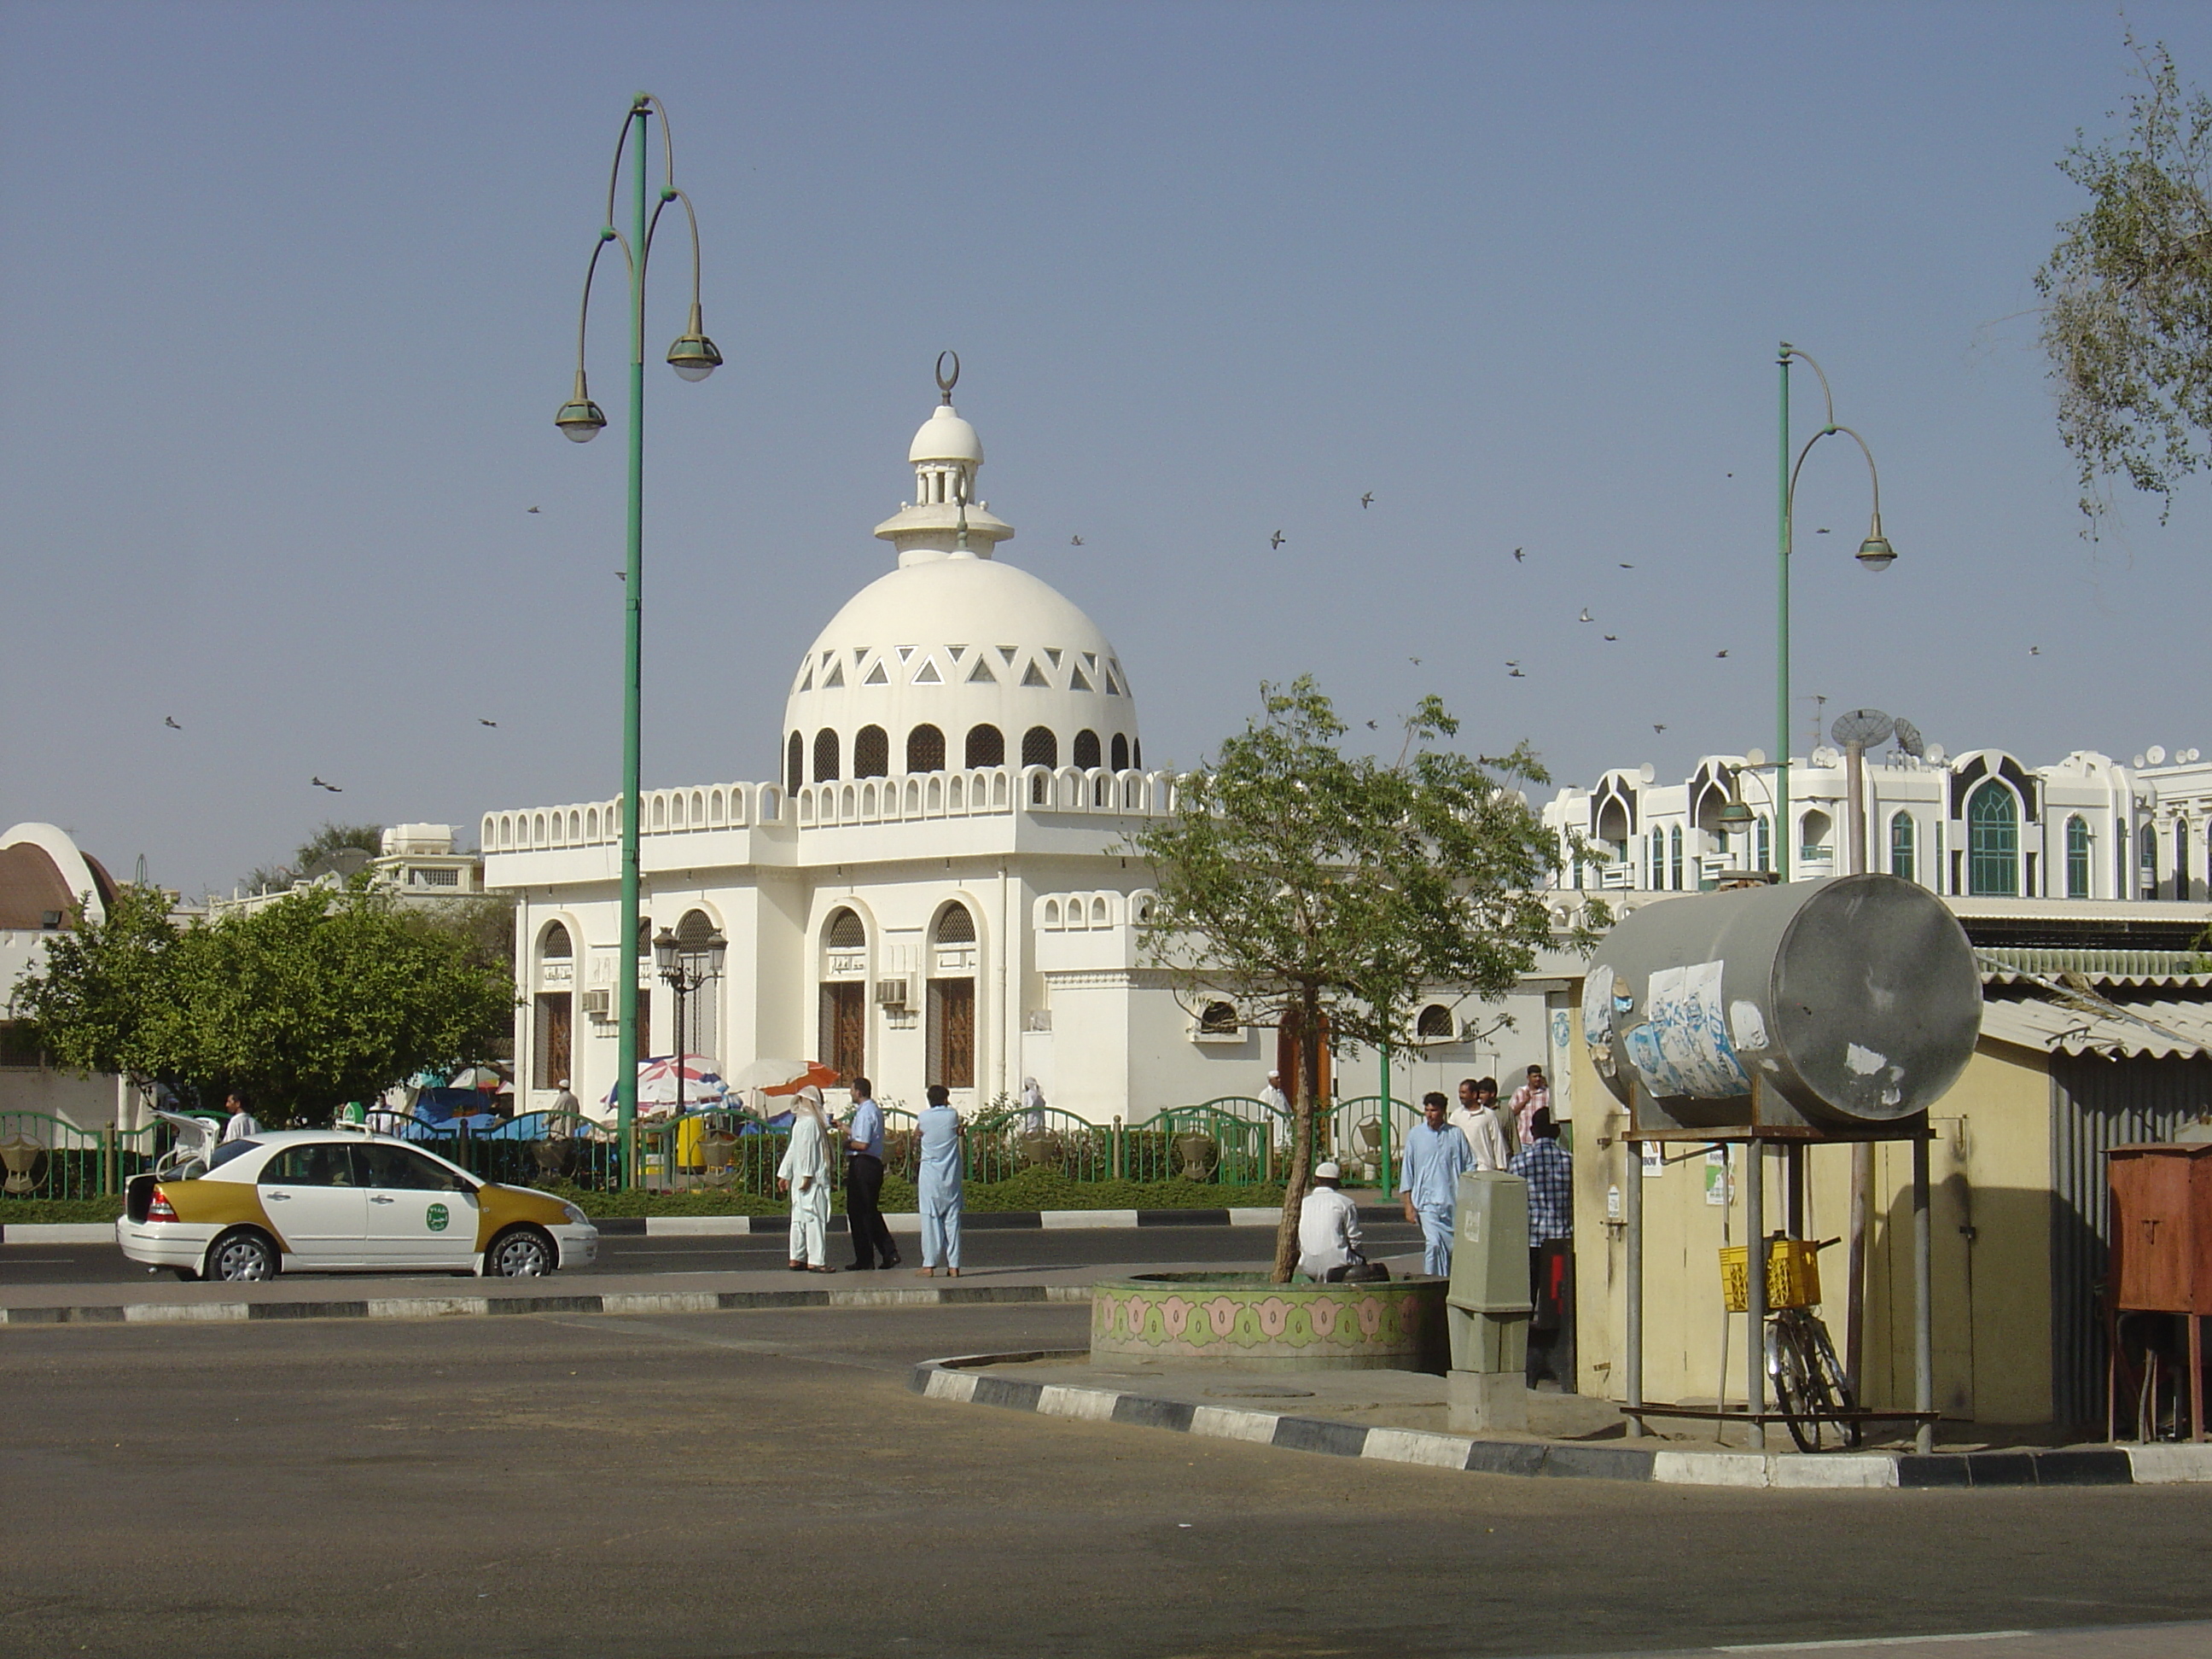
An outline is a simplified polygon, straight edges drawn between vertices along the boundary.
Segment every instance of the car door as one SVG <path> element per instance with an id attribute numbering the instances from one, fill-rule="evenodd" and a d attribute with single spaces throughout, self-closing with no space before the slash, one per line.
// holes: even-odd
<path id="1" fill-rule="evenodd" d="M 368 1249 L 374 1264 L 404 1268 L 465 1267 L 473 1263 L 479 1208 L 472 1186 L 459 1175 L 414 1149 L 388 1142 L 369 1141 L 354 1147 L 366 1191 Z"/>
<path id="2" fill-rule="evenodd" d="M 363 1260 L 367 1212 L 364 1192 L 357 1180 L 351 1157 L 354 1149 L 341 1142 L 310 1142 L 283 1146 L 270 1158 L 257 1177 L 256 1185 L 264 1212 L 280 1235 L 291 1259 L 288 1265 L 308 1269 L 361 1266 Z"/>

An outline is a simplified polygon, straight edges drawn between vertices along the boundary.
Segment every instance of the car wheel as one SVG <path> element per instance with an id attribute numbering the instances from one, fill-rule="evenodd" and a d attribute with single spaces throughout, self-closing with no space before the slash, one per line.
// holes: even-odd
<path id="1" fill-rule="evenodd" d="M 485 1254 L 484 1276 L 509 1277 L 534 1277 L 550 1275 L 555 1269 L 557 1259 L 550 1237 L 533 1227 L 516 1227 L 495 1237 Z"/>
<path id="2" fill-rule="evenodd" d="M 269 1280 L 276 1277 L 281 1267 L 278 1255 L 270 1240 L 260 1232 L 243 1229 L 220 1237 L 209 1250 L 202 1276 L 207 1279 L 231 1282 Z"/>

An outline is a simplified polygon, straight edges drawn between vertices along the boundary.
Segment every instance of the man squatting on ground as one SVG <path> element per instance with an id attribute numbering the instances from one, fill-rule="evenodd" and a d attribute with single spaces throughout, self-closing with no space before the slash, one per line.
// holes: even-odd
<path id="1" fill-rule="evenodd" d="M 1341 1168 L 1335 1161 L 1324 1161 L 1313 1170 L 1314 1185 L 1302 1202 L 1299 1222 L 1299 1272 L 1313 1281 L 1335 1283 L 1342 1280 L 1346 1267 L 1364 1261 L 1356 1203 L 1340 1190 Z"/>
<path id="2" fill-rule="evenodd" d="M 947 1085 L 930 1085 L 927 1091 L 927 1105 L 919 1118 L 919 1164 L 918 1200 L 921 1214 L 922 1261 L 920 1276 L 933 1277 L 938 1267 L 945 1267 L 952 1278 L 959 1276 L 963 1198 L 962 1152 L 964 1126 L 950 1103 Z"/>
<path id="3" fill-rule="evenodd" d="M 881 1110 L 872 1098 L 870 1079 L 856 1076 L 851 1089 L 852 1113 L 844 1134 L 848 1158 L 846 1177 L 848 1221 L 854 1252 L 854 1270 L 863 1271 L 896 1267 L 901 1260 L 879 1207 L 884 1174 L 884 1127 Z"/>
<path id="4" fill-rule="evenodd" d="M 1450 1272 L 1457 1178 L 1474 1165 L 1468 1138 L 1446 1121 L 1447 1097 L 1434 1091 L 1424 1097 L 1424 1121 L 1411 1130 L 1402 1152 L 1401 1193 L 1408 1221 L 1419 1224 L 1425 1238 L 1424 1272 L 1447 1276 Z"/>

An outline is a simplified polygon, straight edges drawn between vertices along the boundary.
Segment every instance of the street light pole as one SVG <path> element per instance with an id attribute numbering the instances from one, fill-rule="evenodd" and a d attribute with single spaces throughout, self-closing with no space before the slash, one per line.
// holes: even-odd
<path id="1" fill-rule="evenodd" d="M 1860 449 L 1869 468 L 1873 502 L 1869 531 L 1856 556 L 1869 571 L 1884 571 L 1896 557 L 1881 526 L 1878 474 L 1869 447 L 1855 430 L 1835 422 L 1832 391 L 1818 362 L 1785 340 L 1779 346 L 1778 586 L 1777 720 L 1774 800 L 1777 869 L 1780 881 L 1790 879 L 1790 841 L 1794 832 L 1790 807 L 1790 565 L 1793 542 L 1795 486 L 1806 459 L 1822 439 L 1838 434 L 1850 437 Z M 1825 424 L 1793 456 L 1790 433 L 1790 366 L 1793 361 L 1803 361 L 1819 378 L 1826 407 Z"/>
<path id="2" fill-rule="evenodd" d="M 628 438 L 624 642 L 625 664 L 620 915 L 616 986 L 618 1037 L 617 1092 L 622 1183 L 635 1184 L 637 1064 L 641 1035 L 637 1028 L 637 964 L 641 881 L 641 572 L 646 279 L 651 241 L 661 211 L 672 202 L 682 202 L 690 230 L 692 290 L 688 326 L 666 355 L 671 367 L 687 381 L 704 379 L 722 360 L 701 328 L 699 236 L 691 202 L 672 182 L 672 143 L 665 106 L 651 94 L 639 93 L 626 113 L 610 179 L 606 212 L 587 270 L 579 322 L 577 363 L 572 398 L 556 413 L 556 426 L 575 442 L 589 441 L 607 422 L 589 396 L 585 366 L 586 333 L 592 278 L 599 256 L 610 242 L 621 243 L 629 276 L 629 429 Z M 652 214 L 647 217 L 648 123 L 657 113 L 662 121 L 663 185 Z M 632 161 L 629 234 L 625 240 L 615 223 L 625 149 Z"/>

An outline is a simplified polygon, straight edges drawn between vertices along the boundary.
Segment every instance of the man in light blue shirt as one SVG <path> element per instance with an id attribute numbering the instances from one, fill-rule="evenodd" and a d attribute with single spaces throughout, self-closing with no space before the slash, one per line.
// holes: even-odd
<path id="1" fill-rule="evenodd" d="M 1467 1138 L 1447 1121 L 1447 1100 L 1441 1092 L 1431 1092 L 1424 1097 L 1424 1121 L 1409 1131 L 1402 1153 L 1400 1190 L 1410 1220 L 1418 1221 L 1425 1235 L 1424 1272 L 1448 1277 L 1451 1265 L 1457 1178 L 1474 1165 Z"/>
<path id="2" fill-rule="evenodd" d="M 918 1119 L 919 1148 L 918 1194 L 921 1231 L 922 1276 L 933 1277 L 939 1266 L 946 1267 L 950 1277 L 960 1276 L 961 1226 L 963 1208 L 963 1125 L 950 1102 L 947 1086 L 932 1084 L 927 1091 L 928 1104 Z"/>
<path id="3" fill-rule="evenodd" d="M 845 1131 L 847 1152 L 847 1211 L 855 1257 L 853 1270 L 873 1270 L 879 1263 L 885 1269 L 898 1266 L 900 1259 L 880 1209 L 880 1195 L 884 1176 L 884 1121 L 880 1107 L 872 1100 L 871 1083 L 866 1077 L 855 1077 L 851 1088 L 852 1112 Z"/>

